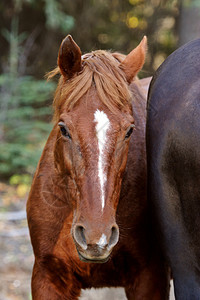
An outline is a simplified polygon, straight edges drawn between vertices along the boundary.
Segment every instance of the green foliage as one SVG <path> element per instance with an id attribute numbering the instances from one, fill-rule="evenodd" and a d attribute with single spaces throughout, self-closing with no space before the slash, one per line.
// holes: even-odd
<path id="1" fill-rule="evenodd" d="M 29 186 L 30 186 L 32 179 L 30 175 L 26 174 L 18 175 L 20 174 L 16 174 L 12 176 L 9 181 L 10 184 L 15 186 L 18 185 L 23 184 Z"/>
<path id="2" fill-rule="evenodd" d="M 52 95 L 54 88 L 54 83 L 47 83 L 41 80 L 35 80 L 31 77 L 13 77 L 8 73 L 0 76 L 0 96 L 1 100 L 0 107 L 0 137 L 1 141 L 0 146 L 0 177 L 7 177 L 17 173 L 27 173 L 32 174 L 40 157 L 43 143 L 51 129 L 51 125 L 48 123 L 51 110 L 49 106 L 45 103 Z"/>
<path id="3" fill-rule="evenodd" d="M 24 38 L 22 34 L 18 35 L 17 30 L 18 21 L 14 18 L 11 28 L 11 32 L 7 31 L 4 31 L 4 35 L 9 43 L 10 44 L 9 63 L 8 71 L 0 76 L 0 162 L 0 178 L 6 179 L 7 178 L 14 174 L 33 174 L 35 168 L 39 159 L 44 142 L 50 132 L 51 126 L 49 122 L 51 111 L 49 103 L 49 99 L 52 98 L 52 94 L 55 87 L 54 83 L 48 83 L 43 80 L 37 80 L 30 76 L 20 76 L 18 71 L 19 63 L 19 54 L 22 49 L 21 43 Z"/>
<path id="4" fill-rule="evenodd" d="M 65 33 L 73 28 L 74 24 L 74 18 L 64 13 L 59 6 L 59 5 L 58 1 L 52 0 L 45 0 L 45 11 L 47 19 L 47 26 L 54 29 L 61 29 L 62 32 Z"/>
<path id="5" fill-rule="evenodd" d="M 24 33 L 18 34 L 18 20 L 17 18 L 13 18 L 11 25 L 11 31 L 4 29 L 2 30 L 2 34 L 10 45 L 9 65 L 11 74 L 15 74 L 17 73 L 18 65 L 18 57 L 21 50 L 22 50 L 20 44 L 25 40 L 26 36 L 26 34 Z"/>
<path id="6" fill-rule="evenodd" d="M 73 28 L 75 21 L 73 17 L 67 14 L 63 11 L 63 9 L 62 5 L 60 5 L 59 1 L 55 0 L 45 0 L 41 1 L 35 0 L 13 0 L 15 11 L 19 12 L 22 8 L 24 4 L 28 4 L 32 6 L 33 7 L 38 5 L 38 1 L 42 4 L 46 18 L 46 25 L 51 29 L 58 29 L 65 33 Z M 43 4 L 44 1 L 44 6 Z"/>

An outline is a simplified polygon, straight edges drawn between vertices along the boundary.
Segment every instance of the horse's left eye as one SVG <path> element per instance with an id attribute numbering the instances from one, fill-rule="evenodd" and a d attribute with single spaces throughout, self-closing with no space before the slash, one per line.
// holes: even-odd
<path id="1" fill-rule="evenodd" d="M 127 131 L 126 136 L 125 134 L 125 139 L 128 139 L 132 133 L 133 132 L 133 128 L 136 126 L 133 124 L 132 124 Z"/>
<path id="2" fill-rule="evenodd" d="M 71 139 L 71 136 L 64 122 L 59 122 L 58 125 L 60 127 L 60 131 L 63 136 L 68 138 Z"/>

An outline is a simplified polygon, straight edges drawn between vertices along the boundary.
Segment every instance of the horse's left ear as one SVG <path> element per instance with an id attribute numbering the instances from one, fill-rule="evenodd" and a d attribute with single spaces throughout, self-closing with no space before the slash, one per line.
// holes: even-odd
<path id="1" fill-rule="evenodd" d="M 120 67 L 124 72 L 127 80 L 129 84 L 132 80 L 142 68 L 145 61 L 147 49 L 147 39 L 145 35 L 144 37 L 138 46 L 129 53 L 124 60 L 120 65 Z"/>
<path id="2" fill-rule="evenodd" d="M 77 72 L 81 71 L 81 51 L 79 47 L 75 42 L 71 36 L 72 35 L 67 35 L 61 44 L 58 55 L 58 65 L 63 76 L 68 78 L 68 79 L 72 77 Z"/>

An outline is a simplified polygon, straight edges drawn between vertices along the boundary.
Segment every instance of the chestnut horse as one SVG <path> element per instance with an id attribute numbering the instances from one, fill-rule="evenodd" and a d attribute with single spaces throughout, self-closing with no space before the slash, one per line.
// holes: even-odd
<path id="1" fill-rule="evenodd" d="M 146 49 L 146 36 L 142 41 L 128 56 L 99 50 L 82 56 L 80 49 L 70 36 L 66 36 L 61 45 L 58 56 L 58 67 L 50 73 L 49 78 L 61 72 L 61 74 L 54 101 L 54 119 L 55 125 L 48 139 L 36 171 L 27 205 L 28 224 L 35 257 L 32 279 L 32 294 L 34 300 L 78 299 L 81 289 L 95 287 L 124 287 L 128 299 L 141 300 L 161 300 L 168 299 L 168 271 L 162 261 L 153 236 L 146 196 L 145 120 L 145 95 L 139 81 L 134 78 L 144 64 Z"/>

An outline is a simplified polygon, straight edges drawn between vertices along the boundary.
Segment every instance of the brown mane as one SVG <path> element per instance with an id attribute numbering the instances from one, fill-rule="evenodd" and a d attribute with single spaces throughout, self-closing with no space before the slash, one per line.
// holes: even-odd
<path id="1" fill-rule="evenodd" d="M 54 111 L 54 120 L 56 123 L 59 119 L 60 111 L 61 107 L 68 111 L 72 109 L 82 96 L 87 93 L 90 88 L 95 85 L 99 97 L 103 104 L 105 104 L 112 112 L 116 107 L 121 108 L 128 104 L 130 106 L 130 93 L 124 73 L 120 67 L 120 63 L 124 60 L 124 55 L 117 53 L 112 53 L 102 50 L 98 50 L 93 52 L 83 55 L 82 60 L 82 65 L 83 67 L 80 73 L 68 80 L 61 76 L 56 90 L 53 103 Z M 49 79 L 60 73 L 59 68 L 57 67 L 47 75 Z"/>

